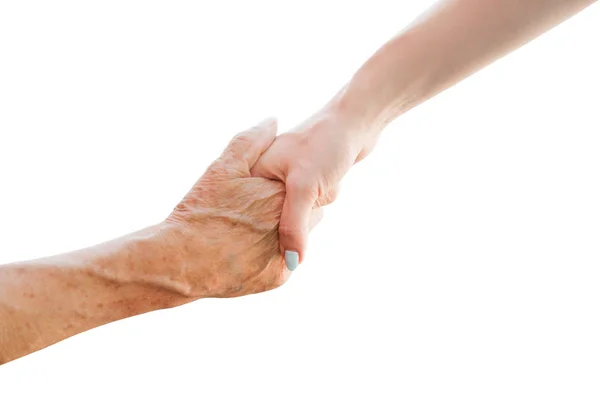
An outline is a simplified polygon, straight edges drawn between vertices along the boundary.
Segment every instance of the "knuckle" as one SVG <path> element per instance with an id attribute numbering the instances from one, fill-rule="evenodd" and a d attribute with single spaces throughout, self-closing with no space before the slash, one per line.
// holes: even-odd
<path id="1" fill-rule="evenodd" d="M 338 195 L 338 190 L 336 189 L 329 189 L 325 194 L 325 195 L 320 196 L 317 201 L 317 206 L 326 206 L 334 202 L 336 199 Z"/>
<path id="2" fill-rule="evenodd" d="M 232 139 L 228 147 L 227 152 L 232 156 L 237 158 L 243 156 L 253 144 L 253 138 L 249 132 L 242 132 L 235 135 Z"/>
<path id="3" fill-rule="evenodd" d="M 229 175 L 230 167 L 230 162 L 226 159 L 219 159 L 213 163 L 206 171 L 205 175 L 210 177 L 217 178 Z"/>

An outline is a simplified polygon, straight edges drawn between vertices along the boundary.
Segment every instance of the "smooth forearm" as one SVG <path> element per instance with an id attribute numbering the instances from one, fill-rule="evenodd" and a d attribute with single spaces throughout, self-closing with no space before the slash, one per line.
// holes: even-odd
<path id="1" fill-rule="evenodd" d="M 473 73 L 560 23 L 595 1 L 588 0 L 446 0 L 440 2 L 411 25 L 377 51 L 360 69 L 332 102 L 339 112 L 343 112 L 357 127 L 356 134 L 376 134 L 392 120 L 408 110 L 462 80 Z"/>
<path id="2" fill-rule="evenodd" d="M 177 258 L 166 245 L 163 227 L 156 226 L 91 248 L 43 259 L 0 266 L 0 364 L 40 349 L 76 334 L 106 323 L 154 310 L 171 307 L 192 300 L 183 293 L 175 275 L 170 275 L 164 270 L 175 269 L 170 262 Z"/>

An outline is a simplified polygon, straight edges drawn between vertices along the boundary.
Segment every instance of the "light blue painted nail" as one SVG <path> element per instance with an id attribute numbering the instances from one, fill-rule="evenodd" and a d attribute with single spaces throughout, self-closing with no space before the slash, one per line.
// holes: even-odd
<path id="1" fill-rule="evenodd" d="M 287 267 L 290 271 L 294 271 L 297 267 L 299 264 L 299 256 L 297 252 L 293 251 L 285 251 L 285 262 Z"/>

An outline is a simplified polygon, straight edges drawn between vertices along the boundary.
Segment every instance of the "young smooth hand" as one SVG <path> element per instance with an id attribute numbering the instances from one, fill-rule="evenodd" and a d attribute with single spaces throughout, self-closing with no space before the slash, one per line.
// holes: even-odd
<path id="1" fill-rule="evenodd" d="M 286 192 L 279 228 L 280 251 L 294 251 L 298 253 L 301 261 L 304 257 L 307 245 L 311 214 L 334 201 L 338 193 L 340 181 L 352 166 L 367 155 L 375 143 L 377 134 L 366 134 L 367 129 L 362 128 L 360 123 L 343 116 L 343 113 L 331 107 L 327 107 L 291 131 L 277 137 L 275 141 L 257 162 L 251 171 L 251 175 L 285 182 Z"/>

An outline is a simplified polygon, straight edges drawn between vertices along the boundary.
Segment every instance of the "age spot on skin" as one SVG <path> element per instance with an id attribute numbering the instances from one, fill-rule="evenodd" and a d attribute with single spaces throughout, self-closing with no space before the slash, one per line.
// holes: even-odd
<path id="1" fill-rule="evenodd" d="M 71 281 L 69 281 L 65 283 L 65 288 L 68 289 L 75 289 L 79 286 L 77 284 Z"/>

